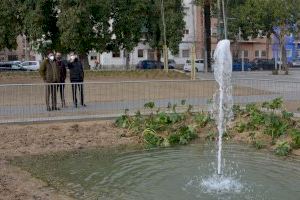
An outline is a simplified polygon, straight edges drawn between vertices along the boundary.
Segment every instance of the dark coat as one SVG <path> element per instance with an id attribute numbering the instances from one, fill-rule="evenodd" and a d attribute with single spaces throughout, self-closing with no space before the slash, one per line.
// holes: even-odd
<path id="1" fill-rule="evenodd" d="M 41 76 L 45 82 L 50 83 L 58 83 L 59 81 L 59 73 L 57 69 L 56 63 L 55 61 L 51 61 L 47 59 L 45 59 L 42 63 L 40 68 L 39 71 Z"/>
<path id="2" fill-rule="evenodd" d="M 56 64 L 58 68 L 59 76 L 59 82 L 61 83 L 65 83 L 66 77 L 66 72 L 67 62 L 65 61 L 59 60 L 61 61 L 56 61 Z"/>
<path id="3" fill-rule="evenodd" d="M 68 63 L 68 67 L 70 71 L 70 82 L 83 82 L 84 78 L 84 72 L 83 67 L 80 61 L 76 58 L 73 62 Z"/>

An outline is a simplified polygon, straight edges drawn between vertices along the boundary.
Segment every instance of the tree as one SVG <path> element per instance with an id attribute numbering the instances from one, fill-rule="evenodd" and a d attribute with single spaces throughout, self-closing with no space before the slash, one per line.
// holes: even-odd
<path id="1" fill-rule="evenodd" d="M 58 15 L 59 10 L 57 8 L 58 0 L 22 0 L 20 6 L 22 10 L 22 32 L 31 43 L 38 52 L 45 54 L 48 49 L 57 50 L 61 50 L 61 44 L 59 40 L 60 36 L 58 25 L 57 27 Z"/>
<path id="2" fill-rule="evenodd" d="M 300 5 L 300 1 L 298 0 L 246 0 L 246 2 L 240 6 L 237 7 L 233 12 L 236 20 L 232 21 L 235 27 L 240 27 L 243 39 L 248 39 L 248 37 L 256 38 L 260 34 L 268 37 L 269 38 L 273 35 L 278 39 L 281 51 L 282 65 L 285 70 L 285 73 L 288 74 L 288 69 L 286 52 L 285 45 L 285 36 L 294 33 L 298 30 L 299 23 Z"/>
<path id="3" fill-rule="evenodd" d="M 0 3 L 0 33 L 1 37 L 0 38 L 0 49 L 8 48 L 9 49 L 15 49 L 17 46 L 17 40 L 16 40 L 18 36 L 21 32 L 22 27 L 21 18 L 21 12 L 18 0 L 1 0 Z"/>
<path id="4" fill-rule="evenodd" d="M 164 0 L 164 6 L 166 29 L 166 33 L 167 45 L 170 49 L 173 54 L 177 54 L 179 50 L 179 45 L 181 42 L 184 35 L 183 34 L 185 27 L 184 15 L 185 15 L 183 7 L 182 0 Z M 161 10 L 161 0 L 152 0 L 148 1 L 145 1 L 146 5 L 146 12 L 145 27 L 147 30 L 147 38 L 146 40 L 153 49 L 156 49 L 156 57 L 160 62 L 161 54 L 161 50 L 163 46 L 163 28 Z"/>
<path id="5" fill-rule="evenodd" d="M 112 36 L 111 20 L 110 5 L 110 1 L 104 0 L 60 0 L 57 26 L 58 25 L 61 34 L 60 39 L 61 44 L 66 51 L 73 51 L 79 54 L 85 65 L 87 65 L 87 55 L 90 50 L 95 50 L 99 52 L 103 52 L 106 51 L 110 43 Z"/>
<path id="6" fill-rule="evenodd" d="M 137 0 L 114 0 L 111 5 L 112 23 L 112 31 L 113 37 L 111 43 L 113 50 L 123 49 L 125 53 L 126 59 L 126 67 L 130 66 L 129 65 L 129 53 L 137 46 L 140 41 L 142 37 L 142 30 L 144 26 L 146 21 L 146 16 L 143 14 L 147 12 L 146 11 L 145 1 Z"/>

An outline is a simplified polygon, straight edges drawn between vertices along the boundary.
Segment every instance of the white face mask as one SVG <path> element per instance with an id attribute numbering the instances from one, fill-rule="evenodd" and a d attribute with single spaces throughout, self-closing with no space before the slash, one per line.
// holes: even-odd
<path id="1" fill-rule="evenodd" d="M 49 56 L 49 58 L 52 62 L 54 60 L 54 56 Z"/>
<path id="2" fill-rule="evenodd" d="M 72 60 L 76 59 L 75 58 L 75 56 L 73 55 L 69 58 Z"/>

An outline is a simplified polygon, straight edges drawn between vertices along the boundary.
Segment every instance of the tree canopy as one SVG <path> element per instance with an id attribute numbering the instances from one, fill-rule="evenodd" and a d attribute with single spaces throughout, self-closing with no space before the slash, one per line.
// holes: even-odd
<path id="1" fill-rule="evenodd" d="M 85 54 L 92 50 L 100 52 L 123 49 L 129 52 L 139 43 L 143 35 L 147 36 L 145 42 L 148 42 L 152 48 L 160 49 L 162 45 L 162 37 L 161 0 L 2 0 L 0 3 L 1 8 L 0 13 L 1 20 L 0 25 L 0 33 L 2 37 L 0 39 L 0 49 L 7 48 L 12 49 L 17 47 L 16 39 L 18 35 L 23 34 L 27 36 L 27 38 L 36 49 L 43 53 L 48 49 L 58 50 L 63 52 L 74 51 L 81 54 Z M 182 39 L 185 26 L 182 0 L 165 0 L 165 18 L 167 26 L 167 43 L 173 53 L 177 53 Z M 146 30 L 145 34 L 141 30 Z"/>
<path id="2" fill-rule="evenodd" d="M 282 62 L 283 66 L 286 70 L 286 74 L 288 71 L 286 54 L 285 45 L 285 36 L 298 31 L 299 22 L 300 16 L 300 0 L 246 0 L 243 4 L 237 7 L 233 10 L 233 14 L 234 20 L 232 20 L 232 25 L 237 31 L 240 27 L 241 32 L 241 36 L 245 39 L 249 37 L 255 38 L 259 36 L 264 36 L 269 37 L 273 35 L 277 38 L 280 44 L 282 56 Z"/>

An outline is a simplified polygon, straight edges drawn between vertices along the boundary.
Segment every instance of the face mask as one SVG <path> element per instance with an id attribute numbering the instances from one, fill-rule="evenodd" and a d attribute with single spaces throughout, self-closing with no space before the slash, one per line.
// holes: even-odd
<path id="1" fill-rule="evenodd" d="M 49 56 L 49 58 L 52 62 L 54 60 L 54 56 Z"/>
<path id="2" fill-rule="evenodd" d="M 58 57 L 55 59 L 60 60 L 61 60 L 61 57 Z"/>
<path id="3" fill-rule="evenodd" d="M 72 55 L 70 58 L 72 59 L 70 60 L 74 60 L 75 58 L 76 57 Z"/>

